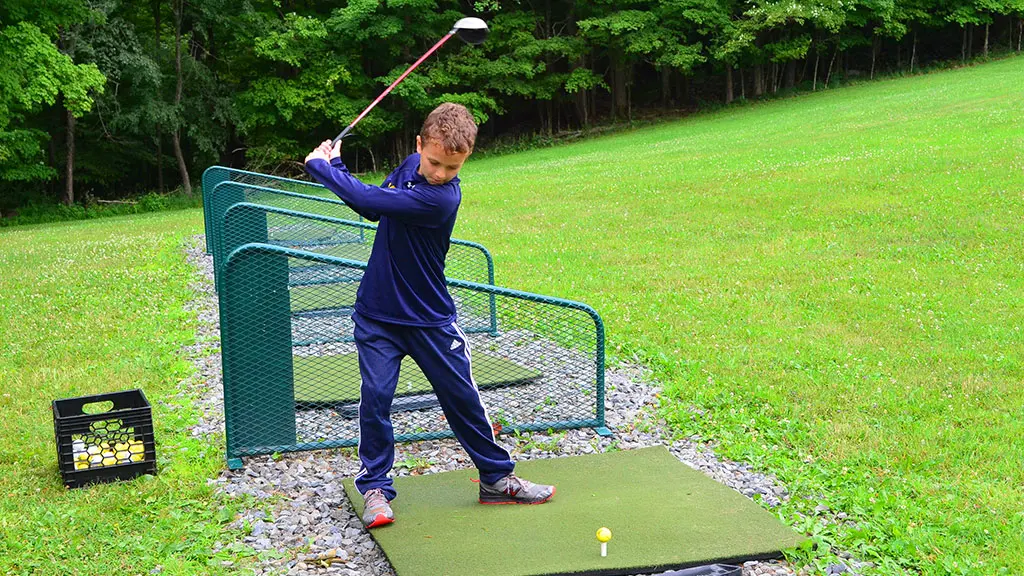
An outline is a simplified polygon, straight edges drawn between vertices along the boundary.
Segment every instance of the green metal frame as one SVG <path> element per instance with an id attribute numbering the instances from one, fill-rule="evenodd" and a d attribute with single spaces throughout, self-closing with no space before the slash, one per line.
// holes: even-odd
<path id="1" fill-rule="evenodd" d="M 289 258 L 365 271 L 366 263 L 305 251 L 252 242 L 235 248 L 227 258 L 223 271 L 223 288 L 219 294 L 228 467 L 234 469 L 241 468 L 243 456 L 340 447 L 357 445 L 358 438 L 325 439 L 317 442 L 298 442 L 295 420 L 288 272 Z M 453 288 L 581 311 L 594 322 L 595 418 L 507 426 L 502 432 L 528 431 L 592 427 L 601 435 L 612 434 L 605 424 L 605 333 L 603 321 L 594 309 L 582 303 L 500 287 L 449 278 L 447 285 Z M 453 437 L 449 431 L 396 435 L 397 442 Z M 244 430 L 248 437 L 258 437 L 249 445 L 239 445 L 235 439 Z M 253 390 L 260 390 L 260 402 L 253 402 L 242 395 Z M 258 331 L 251 330 L 248 323 L 257 316 L 264 320 Z"/>

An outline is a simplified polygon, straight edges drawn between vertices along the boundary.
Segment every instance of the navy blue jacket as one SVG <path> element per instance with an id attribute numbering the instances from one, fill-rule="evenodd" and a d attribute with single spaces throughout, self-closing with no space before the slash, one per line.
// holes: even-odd
<path id="1" fill-rule="evenodd" d="M 412 154 L 378 186 L 366 184 L 352 176 L 339 157 L 329 163 L 321 159 L 315 159 L 306 164 L 308 172 L 363 217 L 379 223 L 367 269 L 358 290 L 355 308 L 359 314 L 378 321 L 413 326 L 434 327 L 447 325 L 455 321 L 455 306 L 445 284 L 445 262 L 461 198 L 461 191 L 458 177 L 443 185 L 431 185 L 418 172 L 420 154 Z"/>

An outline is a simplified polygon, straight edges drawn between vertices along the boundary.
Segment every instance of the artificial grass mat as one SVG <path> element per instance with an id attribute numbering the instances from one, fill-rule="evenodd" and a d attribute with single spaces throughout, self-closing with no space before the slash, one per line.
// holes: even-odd
<path id="1" fill-rule="evenodd" d="M 344 404 L 358 401 L 360 380 L 357 352 L 347 354 L 320 356 L 293 356 L 294 391 L 295 401 L 309 405 Z M 508 359 L 477 352 L 472 355 L 471 366 L 474 380 L 479 389 L 503 387 L 530 383 L 541 377 L 541 372 L 520 365 Z M 413 359 L 407 356 L 402 362 L 396 396 L 403 396 L 433 392 L 430 383 Z M 352 378 L 347 379 L 348 386 L 339 385 L 339 374 L 353 374 Z"/>
<path id="2" fill-rule="evenodd" d="M 290 299 L 290 309 L 292 313 L 319 310 L 351 309 L 355 304 L 358 282 L 335 282 L 335 283 L 290 287 L 289 291 Z"/>
<path id="3" fill-rule="evenodd" d="M 637 574 L 722 562 L 734 563 L 780 556 L 780 550 L 798 545 L 805 539 L 747 498 L 682 463 L 663 446 L 650 448 L 516 463 L 516 474 L 531 481 L 555 484 L 558 490 L 550 502 L 535 506 L 507 505 L 491 506 L 478 504 L 475 469 L 395 478 L 394 523 L 370 531 L 399 576 L 501 574 L 505 576 L 568 574 Z M 604 525 L 612 531 L 607 557 L 602 558 L 595 532 Z M 351 479 L 344 480 L 345 490 L 357 513 L 362 514 L 363 502 Z"/>

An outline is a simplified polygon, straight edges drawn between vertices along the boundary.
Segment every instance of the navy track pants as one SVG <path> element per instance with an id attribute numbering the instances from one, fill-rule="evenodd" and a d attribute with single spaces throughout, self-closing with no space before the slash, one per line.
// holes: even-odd
<path id="1" fill-rule="evenodd" d="M 412 357 L 432 385 L 450 427 L 479 470 L 481 482 L 494 483 L 515 469 L 510 454 L 496 443 L 491 423 L 471 374 L 471 357 L 467 337 L 455 323 L 440 327 L 416 327 L 380 322 L 355 313 L 353 317 L 355 328 L 354 332 L 362 381 L 360 394 L 359 415 L 360 435 L 358 452 L 362 466 L 354 481 L 360 493 L 377 488 L 383 489 L 389 501 L 397 496 L 389 473 L 393 467 L 395 442 L 390 412 L 399 377 L 401 362 L 406 355 Z"/>

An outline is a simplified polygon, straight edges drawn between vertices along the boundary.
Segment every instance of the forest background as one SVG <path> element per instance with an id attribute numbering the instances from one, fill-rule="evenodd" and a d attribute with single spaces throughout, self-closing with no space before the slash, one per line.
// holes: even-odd
<path id="1" fill-rule="evenodd" d="M 847 82 L 964 63 L 999 52 L 1020 51 L 1024 34 L 1024 0 L 539 0 L 531 1 L 365 0 L 3 0 L 0 11 L 0 222 L 17 223 L 56 207 L 72 217 L 105 205 L 160 208 L 176 201 L 195 204 L 198 176 L 208 165 L 219 164 L 289 176 L 301 174 L 301 157 L 319 141 L 336 134 L 463 15 L 482 16 L 493 30 L 487 42 L 477 47 L 449 43 L 417 70 L 363 120 L 345 147 L 345 160 L 357 173 L 385 170 L 412 151 L 413 139 L 426 113 L 442 100 L 468 105 L 482 126 L 477 148 L 495 151 L 542 145 L 623 125 L 686 114 L 728 103 L 823 89 Z"/>

